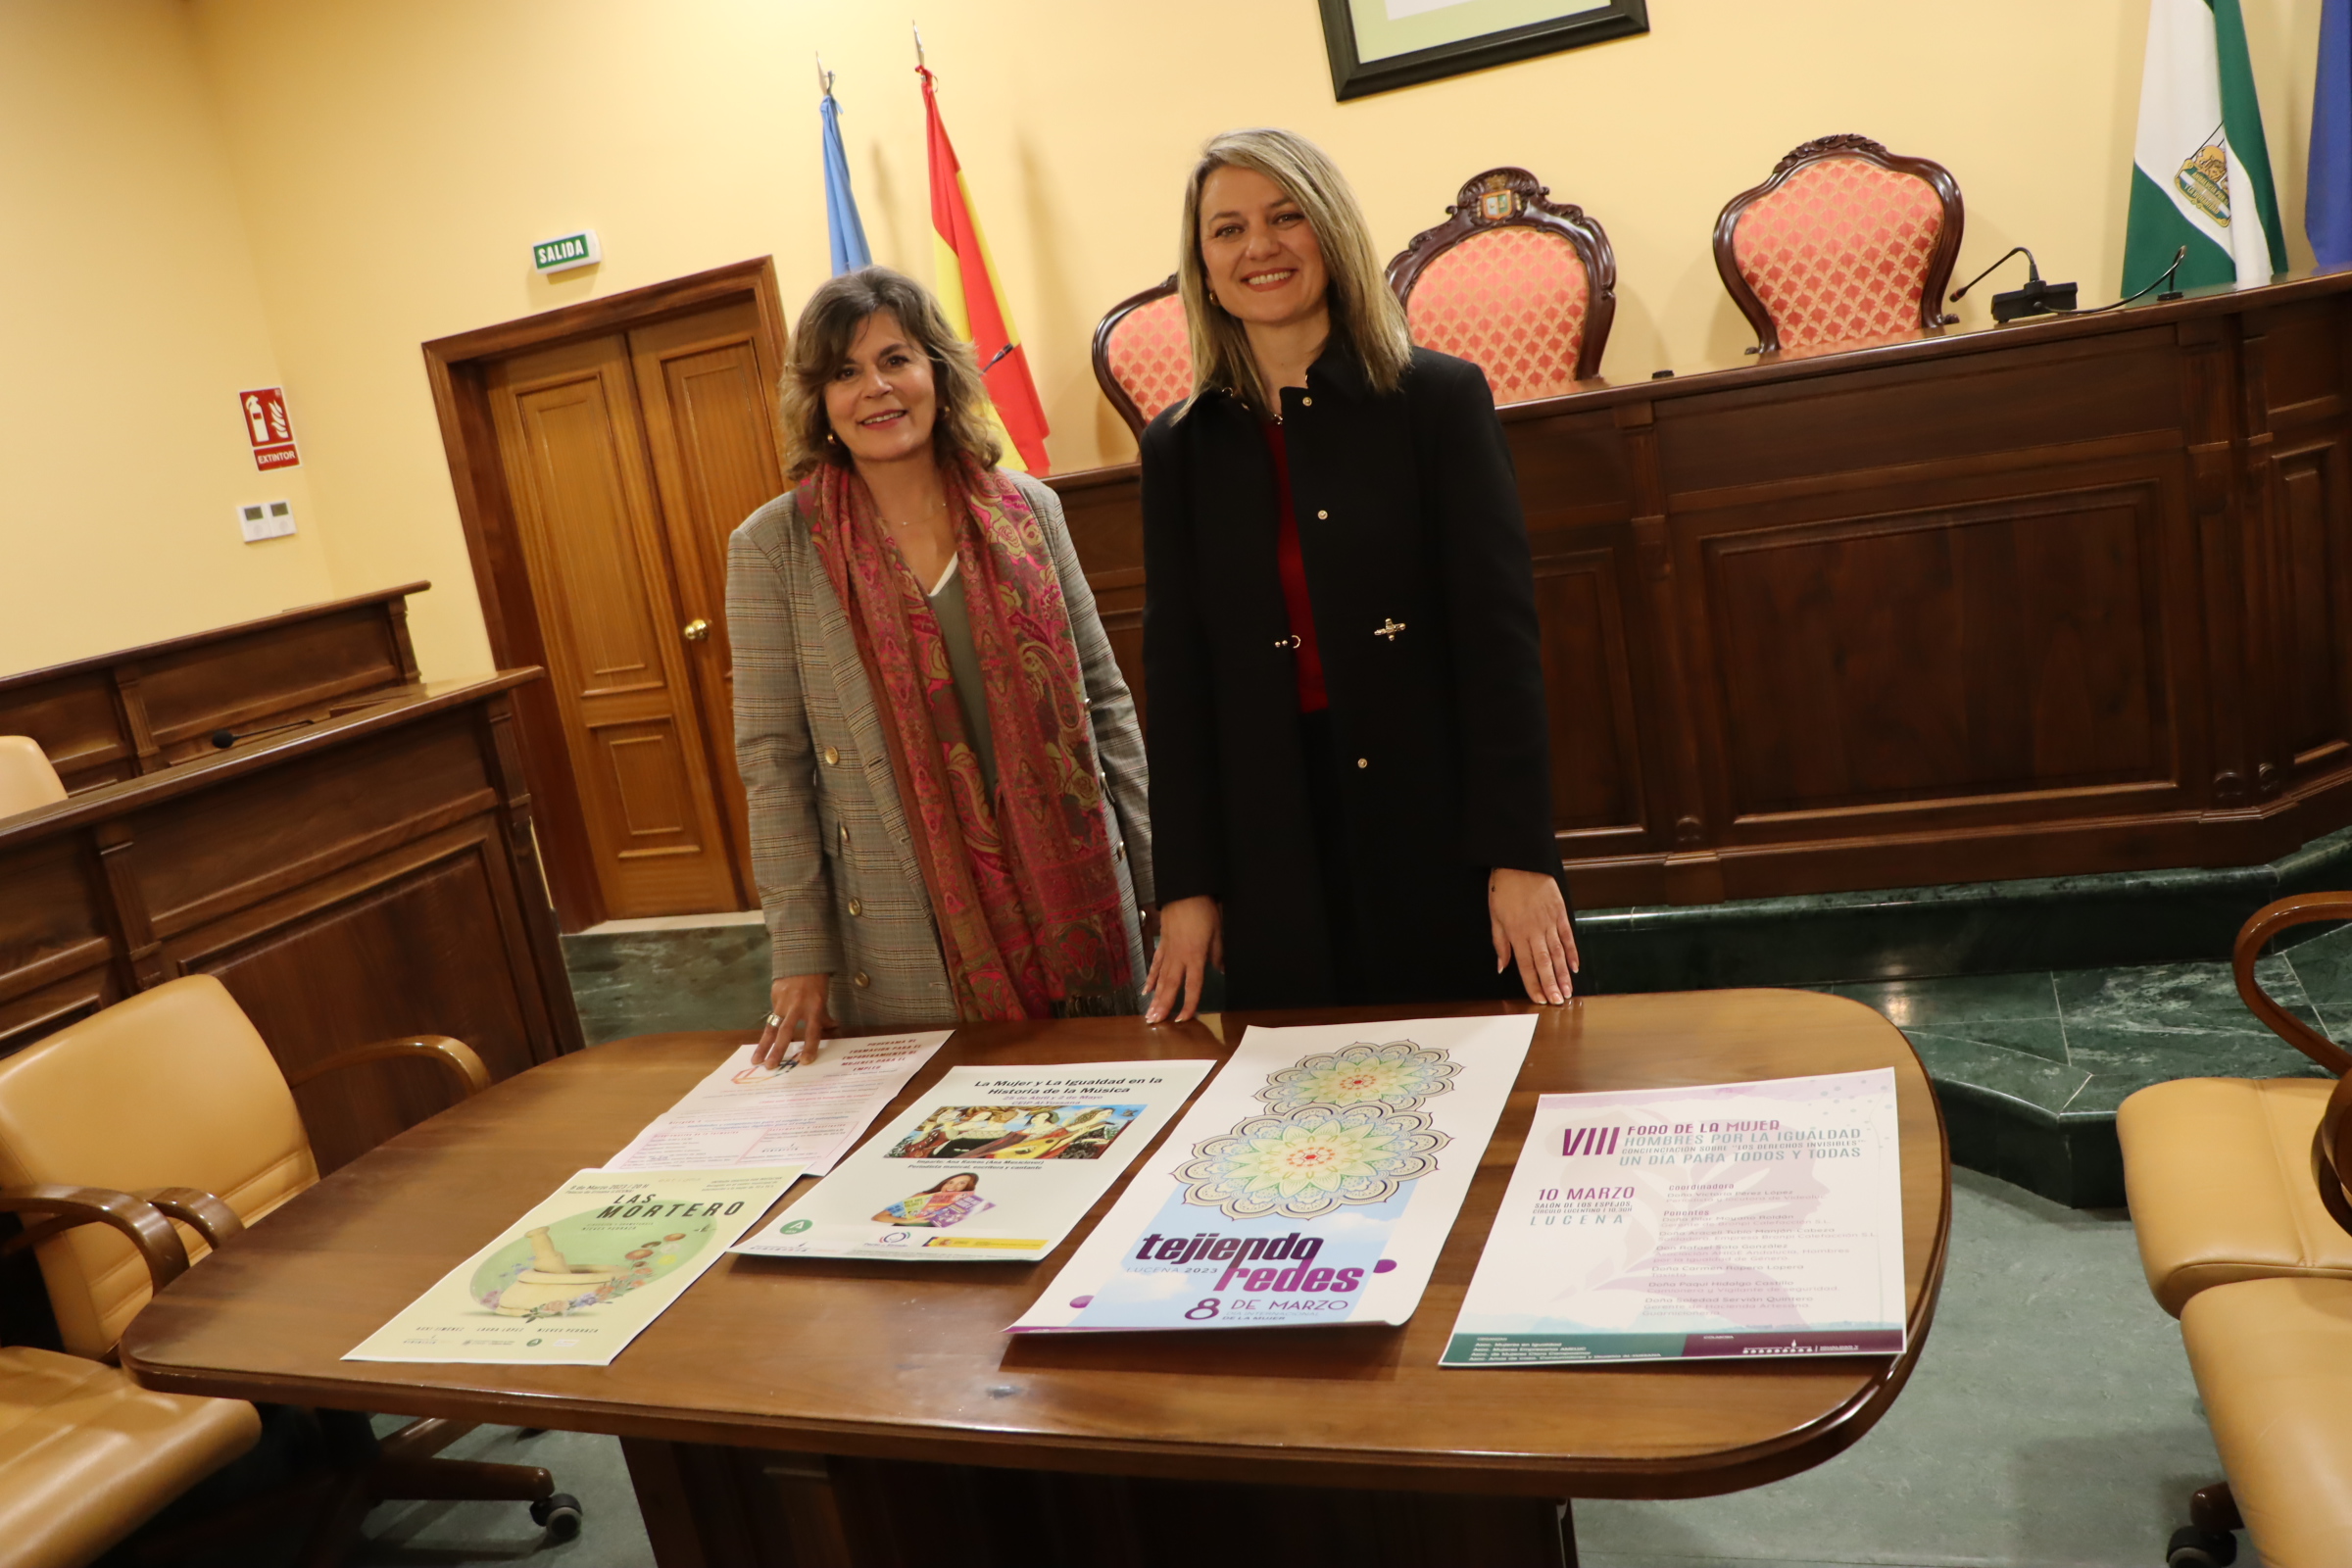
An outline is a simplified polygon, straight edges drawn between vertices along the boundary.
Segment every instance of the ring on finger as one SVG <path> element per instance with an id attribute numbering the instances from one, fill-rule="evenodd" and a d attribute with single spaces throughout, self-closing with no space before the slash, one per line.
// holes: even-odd
<path id="1" fill-rule="evenodd" d="M 775 1012 L 771 1011 L 766 1015 L 765 1022 L 767 1026 L 778 1028 L 783 1027 L 783 1021 Z"/>

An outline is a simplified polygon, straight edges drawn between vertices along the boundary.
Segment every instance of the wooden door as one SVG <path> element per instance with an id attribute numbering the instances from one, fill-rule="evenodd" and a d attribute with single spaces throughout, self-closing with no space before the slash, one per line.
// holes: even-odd
<path id="1" fill-rule="evenodd" d="M 620 332 L 509 357 L 486 367 L 491 413 L 607 918 L 743 908 L 750 884 L 721 800 L 722 759 L 733 738 L 699 692 L 691 660 L 703 650 L 686 634 L 710 595 L 698 564 L 679 571 L 657 487 L 628 334 Z M 663 399 L 664 417 L 674 428 L 678 412 Z"/>
<path id="2" fill-rule="evenodd" d="M 627 337 L 663 517 L 683 625 L 705 624 L 687 653 L 710 748 L 710 766 L 738 852 L 742 887 L 751 890 L 745 796 L 735 769 L 731 704 L 732 668 L 724 612 L 728 536 L 749 514 L 783 491 L 771 408 L 778 368 L 768 362 L 757 305 L 749 298 L 631 330 Z"/>

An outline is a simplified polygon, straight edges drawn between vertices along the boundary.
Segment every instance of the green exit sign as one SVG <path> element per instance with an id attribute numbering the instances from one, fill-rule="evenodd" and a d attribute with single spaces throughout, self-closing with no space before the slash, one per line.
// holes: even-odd
<path id="1" fill-rule="evenodd" d="M 532 250 L 534 270 L 543 274 L 563 271 L 599 263 L 603 257 L 596 233 L 592 230 L 584 230 L 533 243 Z"/>

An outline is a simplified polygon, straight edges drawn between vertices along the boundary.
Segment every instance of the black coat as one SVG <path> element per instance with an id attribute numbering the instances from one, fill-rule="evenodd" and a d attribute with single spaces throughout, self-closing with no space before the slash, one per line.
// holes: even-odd
<path id="1" fill-rule="evenodd" d="M 1356 891 L 1357 972 L 1372 1002 L 1427 1002 L 1523 994 L 1515 973 L 1496 977 L 1486 908 L 1487 870 L 1497 866 L 1560 875 L 1551 820 L 1547 718 L 1531 562 L 1510 456 L 1483 372 L 1461 360 L 1418 349 L 1399 393 L 1376 396 L 1350 355 L 1330 351 L 1281 399 L 1293 495 L 1340 762 L 1347 880 Z M 1142 437 L 1151 804 L 1160 900 L 1206 894 L 1222 900 L 1230 1005 L 1313 1005 L 1337 1000 L 1279 572 L 1273 466 L 1256 416 L 1237 396 L 1212 392 L 1156 417 Z"/>

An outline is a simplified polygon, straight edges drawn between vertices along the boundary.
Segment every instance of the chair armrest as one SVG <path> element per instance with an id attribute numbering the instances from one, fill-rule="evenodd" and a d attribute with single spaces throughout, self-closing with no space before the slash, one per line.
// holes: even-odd
<path id="1" fill-rule="evenodd" d="M 399 1059 L 424 1059 L 432 1062 L 455 1079 L 463 1098 L 469 1098 L 490 1086 L 490 1074 L 478 1054 L 463 1042 L 445 1036 L 405 1036 L 353 1048 L 289 1074 L 289 1085 L 297 1088 L 325 1074 L 367 1062 Z"/>
<path id="2" fill-rule="evenodd" d="M 2233 946 L 2232 966 L 2237 991 L 2251 1011 L 2276 1033 L 2338 1078 L 2352 1070 L 2352 1054 L 2287 1012 L 2260 989 L 2254 978 L 2255 963 L 2268 940 L 2282 930 L 2315 921 L 2352 919 L 2352 893 L 2333 892 L 2300 895 L 2277 901 L 2258 910 L 2242 927 Z"/>
<path id="3" fill-rule="evenodd" d="M 171 1221 L 151 1203 L 123 1193 L 98 1188 L 43 1184 L 0 1190 L 0 1212 L 51 1215 L 50 1219 L 27 1224 L 24 1232 L 0 1248 L 0 1256 L 19 1251 L 85 1223 L 105 1223 L 116 1229 L 132 1243 L 145 1261 L 153 1287 L 159 1291 L 189 1268 L 185 1248 Z"/>
<path id="4" fill-rule="evenodd" d="M 165 1214 L 189 1226 L 200 1234 L 211 1249 L 218 1250 L 226 1239 L 242 1233 L 244 1226 L 238 1215 L 220 1199 L 204 1191 L 182 1187 L 167 1187 L 134 1195 Z"/>
<path id="5" fill-rule="evenodd" d="M 2352 1075 L 2338 1081 L 2315 1136 L 2313 1150 L 2314 1174 L 2323 1205 L 2343 1230 L 2352 1234 L 2352 1191 L 2346 1184 L 2352 1181 Z"/>

